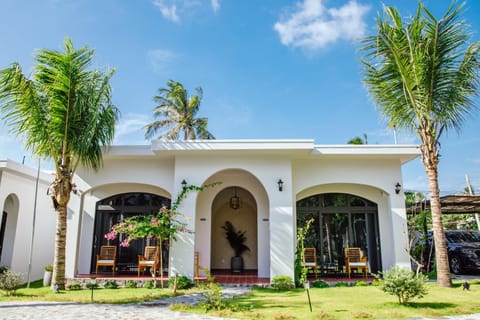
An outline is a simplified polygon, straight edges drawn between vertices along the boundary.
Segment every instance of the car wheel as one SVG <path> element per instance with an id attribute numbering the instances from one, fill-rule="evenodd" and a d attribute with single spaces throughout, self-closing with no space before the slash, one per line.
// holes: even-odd
<path id="1" fill-rule="evenodd" d="M 453 272 L 455 274 L 460 274 L 462 270 L 462 267 L 460 259 L 456 256 L 452 256 L 450 260 L 450 266 L 451 272 Z"/>

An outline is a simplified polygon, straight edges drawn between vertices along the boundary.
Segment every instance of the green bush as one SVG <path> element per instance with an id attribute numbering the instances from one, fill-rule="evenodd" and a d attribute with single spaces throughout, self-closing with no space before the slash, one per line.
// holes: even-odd
<path id="1" fill-rule="evenodd" d="M 207 280 L 207 284 L 205 288 L 206 289 L 203 295 L 206 299 L 206 300 L 200 303 L 200 306 L 204 308 L 205 311 L 212 310 L 223 310 L 226 306 L 222 299 L 222 289 L 219 284 L 214 283 L 214 279 L 211 275 L 210 271 L 207 267 L 203 269 L 206 274 Z"/>
<path id="2" fill-rule="evenodd" d="M 344 282 L 337 282 L 335 285 L 335 287 L 347 287 L 349 286 L 348 283 Z"/>
<path id="3" fill-rule="evenodd" d="M 408 269 L 396 266 L 387 271 L 383 275 L 383 280 L 380 287 L 386 293 L 397 296 L 400 304 L 405 304 L 412 298 L 416 297 L 421 298 L 428 293 L 424 283 L 426 277 L 421 274 L 416 275 L 415 273 Z"/>
<path id="4" fill-rule="evenodd" d="M 316 288 L 328 288 L 329 286 L 329 284 L 322 280 L 317 280 L 313 282 L 313 287 Z"/>
<path id="5" fill-rule="evenodd" d="M 68 285 L 67 286 L 67 290 L 73 290 L 71 291 L 77 290 L 81 290 L 82 288 L 81 284 L 78 282 L 73 282 Z"/>
<path id="6" fill-rule="evenodd" d="M 52 272 L 53 270 L 53 265 L 49 264 L 49 265 L 44 266 L 44 270 L 48 272 Z"/>
<path id="7" fill-rule="evenodd" d="M 372 280 L 371 285 L 372 286 L 380 286 L 381 284 L 381 279 L 380 281 L 378 277 L 380 277 L 376 275 L 377 279 Z"/>
<path id="8" fill-rule="evenodd" d="M 117 289 L 118 287 L 118 283 L 114 280 L 109 280 L 105 282 L 103 287 L 106 289 Z"/>
<path id="9" fill-rule="evenodd" d="M 178 276 L 177 279 L 177 289 L 187 289 L 193 287 L 193 282 L 188 277 L 184 276 Z M 170 288 L 173 288 L 175 280 L 175 277 L 170 277 L 172 278 L 169 278 L 168 284 Z"/>
<path id="10" fill-rule="evenodd" d="M 84 286 L 88 289 L 96 289 L 100 286 L 99 285 L 96 281 L 92 281 L 88 283 Z"/>
<path id="11" fill-rule="evenodd" d="M 9 271 L 9 268 L 5 266 L 0 266 L 0 274 L 2 274 L 6 272 L 8 269 Z"/>
<path id="12" fill-rule="evenodd" d="M 361 281 L 357 281 L 355 284 L 355 286 L 368 286 L 368 283 L 366 281 L 360 280 Z"/>
<path id="13" fill-rule="evenodd" d="M 127 282 L 126 280 L 125 287 L 126 288 L 137 288 L 137 282 L 133 280 L 128 280 Z"/>
<path id="14" fill-rule="evenodd" d="M 2 270 L 4 270 L 4 271 L 0 273 L 0 290 L 4 291 L 6 295 L 15 295 L 15 292 L 19 285 L 22 283 L 23 279 L 23 275 L 20 273 L 13 272 L 13 271 L 7 268 Z"/>
<path id="15" fill-rule="evenodd" d="M 275 276 L 272 280 L 271 287 L 276 290 L 290 290 L 294 288 L 294 284 L 291 277 L 287 276 Z"/>
<path id="16" fill-rule="evenodd" d="M 149 289 L 153 289 L 155 286 L 153 280 L 148 280 L 150 281 L 145 281 L 143 284 L 143 288 Z"/>

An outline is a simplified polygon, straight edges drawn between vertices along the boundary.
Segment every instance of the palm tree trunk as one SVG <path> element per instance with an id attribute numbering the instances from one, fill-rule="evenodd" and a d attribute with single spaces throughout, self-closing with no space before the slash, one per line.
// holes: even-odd
<path id="1" fill-rule="evenodd" d="M 432 223 L 435 251 L 436 266 L 437 272 L 437 285 L 441 287 L 452 287 L 446 241 L 442 220 L 442 215 L 439 195 L 438 174 L 438 165 L 432 165 L 430 166 L 426 166 L 426 173 L 428 178 L 429 184 L 430 198 L 432 218 Z"/>
<path id="2" fill-rule="evenodd" d="M 61 206 L 59 205 L 56 209 L 56 230 L 55 241 L 54 264 L 53 273 L 52 277 L 53 281 L 53 284 L 57 286 L 58 290 L 65 290 L 65 267 L 66 245 L 66 238 L 67 216 L 67 210 L 66 206 Z"/>

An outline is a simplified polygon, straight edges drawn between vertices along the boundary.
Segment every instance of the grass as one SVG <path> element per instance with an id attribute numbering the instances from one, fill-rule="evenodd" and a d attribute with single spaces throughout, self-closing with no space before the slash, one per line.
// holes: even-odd
<path id="1" fill-rule="evenodd" d="M 428 284 L 428 293 L 423 299 L 414 299 L 406 305 L 398 305 L 396 297 L 383 293 L 378 287 L 372 286 L 317 288 L 310 288 L 313 313 L 309 309 L 307 294 L 303 289 L 279 292 L 271 289 L 257 288 L 245 296 L 234 298 L 228 301 L 228 309 L 208 313 L 212 315 L 244 319 L 300 319 L 304 320 L 315 319 L 331 320 L 336 319 L 396 319 L 420 317 L 437 317 L 447 315 L 480 313 L 480 281 L 471 281 L 470 291 L 463 291 L 460 283 L 454 283 L 454 288 L 440 288 L 432 283 Z M 90 303 L 91 290 L 65 291 L 58 293 L 52 293 L 48 287 L 41 287 L 41 281 L 33 282 L 30 289 L 23 288 L 17 289 L 17 295 L 8 297 L 0 295 L 0 301 L 57 301 Z M 130 303 L 170 297 L 172 292 L 168 289 L 122 288 L 118 289 L 94 289 L 94 303 Z M 199 313 L 204 313 L 203 308 L 183 305 L 175 305 L 170 308 L 180 311 Z M 197 289 L 180 292 L 189 293 Z"/>
<path id="2" fill-rule="evenodd" d="M 31 282 L 30 289 L 23 286 L 17 290 L 15 296 L 7 296 L 0 294 L 0 302 L 11 301 L 44 301 L 73 302 L 88 303 L 92 302 L 91 297 L 91 290 L 87 289 L 79 290 L 68 290 L 55 293 L 51 291 L 49 287 L 42 287 L 42 280 Z M 105 303 L 118 304 L 140 302 L 171 297 L 171 290 L 167 288 L 162 289 L 160 288 L 153 289 L 139 288 L 129 288 L 107 289 L 100 288 L 93 291 L 93 302 L 98 303 Z M 179 290 L 176 294 L 182 294 L 192 291 L 184 290 Z"/>
<path id="3" fill-rule="evenodd" d="M 387 295 L 376 286 L 350 287 L 314 288 L 310 289 L 310 294 L 313 312 L 309 310 L 307 294 L 303 289 L 299 289 L 283 292 L 260 288 L 254 290 L 246 296 L 233 299 L 229 303 L 235 307 L 210 313 L 212 315 L 236 318 L 250 319 L 254 318 L 265 319 L 377 319 L 395 319 L 421 317 L 435 317 L 447 315 L 480 313 L 480 281 L 471 285 L 471 291 L 463 291 L 459 283 L 455 284 L 453 288 L 440 288 L 433 284 L 428 284 L 428 293 L 423 299 L 415 299 L 405 305 L 398 305 L 396 296 Z M 173 306 L 174 310 L 203 313 L 202 309 L 198 307 L 182 306 Z"/>

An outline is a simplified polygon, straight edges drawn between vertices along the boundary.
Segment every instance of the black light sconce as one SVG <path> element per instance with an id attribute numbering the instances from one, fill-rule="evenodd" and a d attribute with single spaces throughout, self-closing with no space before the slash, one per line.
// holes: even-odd
<path id="1" fill-rule="evenodd" d="M 398 194 L 400 193 L 401 189 L 401 185 L 398 181 L 395 186 L 395 193 Z"/>
<path id="2" fill-rule="evenodd" d="M 187 183 L 185 179 L 183 179 L 181 183 L 183 189 L 184 191 L 187 187 Z"/>
<path id="3" fill-rule="evenodd" d="M 278 189 L 281 193 L 283 190 L 283 185 L 284 183 L 280 178 L 277 183 L 278 185 Z"/>
<path id="4" fill-rule="evenodd" d="M 233 195 L 230 199 L 230 207 L 234 210 L 236 210 L 240 208 L 240 199 L 237 195 L 237 190 L 238 189 L 234 188 L 234 197 Z"/>

